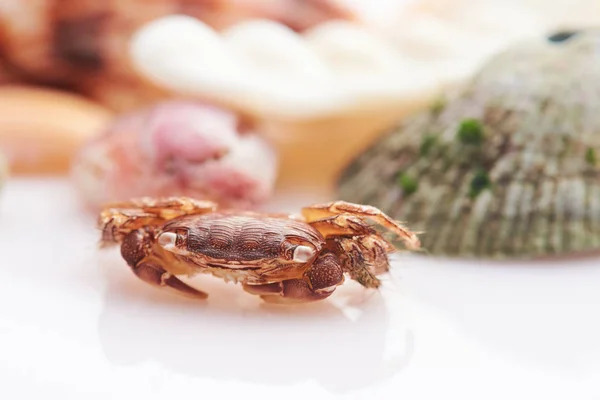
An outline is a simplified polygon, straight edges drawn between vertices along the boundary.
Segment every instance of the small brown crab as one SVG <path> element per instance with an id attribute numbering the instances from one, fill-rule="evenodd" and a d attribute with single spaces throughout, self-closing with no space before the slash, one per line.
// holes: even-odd
<path id="1" fill-rule="evenodd" d="M 196 298 L 207 298 L 208 294 L 186 284 L 176 277 L 208 273 L 225 280 L 241 283 L 246 291 L 259 296 L 267 302 L 305 302 L 326 299 L 344 280 L 345 274 L 367 288 L 377 288 L 381 284 L 377 276 L 389 270 L 388 254 L 397 249 L 373 227 L 378 224 L 403 241 L 408 249 L 417 250 L 421 246 L 417 235 L 373 207 L 339 201 L 302 208 L 302 216 L 227 210 L 220 210 L 215 202 L 195 200 L 187 197 L 172 198 L 142 198 L 108 205 L 100 212 L 99 223 L 102 232 L 101 247 L 120 244 L 121 255 L 138 278 L 152 285 L 169 288 Z"/>

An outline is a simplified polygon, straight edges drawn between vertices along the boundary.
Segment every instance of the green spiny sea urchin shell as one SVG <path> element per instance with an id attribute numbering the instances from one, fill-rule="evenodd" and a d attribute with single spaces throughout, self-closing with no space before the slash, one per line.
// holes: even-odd
<path id="1" fill-rule="evenodd" d="M 423 232 L 421 239 L 426 253 L 437 255 L 496 258 L 527 258 L 557 254 L 589 252 L 600 249 L 600 31 L 587 31 L 515 46 L 494 57 L 468 82 L 455 92 L 449 93 L 426 110 L 403 121 L 400 126 L 382 137 L 348 166 L 338 181 L 339 197 L 344 200 L 376 206 L 396 219 L 404 221 L 414 230 Z"/>

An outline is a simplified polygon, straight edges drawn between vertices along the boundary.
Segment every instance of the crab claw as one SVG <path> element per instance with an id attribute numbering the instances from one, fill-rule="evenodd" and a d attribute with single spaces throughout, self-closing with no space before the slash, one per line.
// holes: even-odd
<path id="1" fill-rule="evenodd" d="M 121 245 L 121 254 L 135 275 L 143 281 L 153 286 L 172 289 L 178 293 L 196 299 L 206 299 L 209 295 L 188 285 L 169 272 L 148 256 L 148 249 L 155 233 L 150 230 L 139 229 L 126 235 Z"/>
<path id="2" fill-rule="evenodd" d="M 306 271 L 303 279 L 292 279 L 268 284 L 256 285 L 244 284 L 243 287 L 249 293 L 260 296 L 265 302 L 278 304 L 301 303 L 311 302 L 325 299 L 331 295 L 337 287 L 344 282 L 344 277 L 342 268 L 339 260 L 333 253 L 325 253 L 318 257 L 313 264 L 311 268 Z"/>
<path id="3" fill-rule="evenodd" d="M 144 262 L 132 268 L 135 275 L 143 281 L 153 286 L 156 286 L 171 289 L 182 295 L 195 299 L 206 299 L 208 294 L 192 287 L 183 282 L 175 276 L 156 264 Z"/>

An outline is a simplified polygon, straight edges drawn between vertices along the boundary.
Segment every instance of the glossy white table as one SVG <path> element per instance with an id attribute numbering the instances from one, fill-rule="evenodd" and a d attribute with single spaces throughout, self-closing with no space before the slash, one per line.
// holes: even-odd
<path id="1" fill-rule="evenodd" d="M 323 398 L 414 399 L 600 399 L 600 258 L 532 265 L 492 265 L 402 256 L 379 293 L 366 292 L 352 283 L 341 288 L 325 303 L 295 307 L 268 307 L 232 284 L 225 284 L 208 277 L 198 283 L 212 295 L 207 302 L 195 302 L 159 292 L 137 281 L 115 251 L 97 252 L 93 217 L 83 215 L 66 181 L 13 180 L 5 187 L 0 198 L 0 399 L 38 399 L 56 395 L 63 399 L 133 399 L 319 399 Z M 304 198 L 293 196 L 275 198 L 272 208 L 284 211 L 324 197 L 308 194 Z"/>

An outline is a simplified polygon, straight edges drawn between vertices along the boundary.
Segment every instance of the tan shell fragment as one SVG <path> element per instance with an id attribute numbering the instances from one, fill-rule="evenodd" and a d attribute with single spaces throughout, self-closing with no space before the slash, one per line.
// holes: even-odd
<path id="1" fill-rule="evenodd" d="M 431 254 L 468 257 L 507 258 L 526 258 L 552 255 L 592 252 L 600 248 L 600 31 L 587 31 L 572 35 L 566 34 L 516 46 L 493 58 L 460 91 L 448 95 L 382 138 L 347 167 L 338 182 L 339 197 L 345 200 L 376 206 L 394 218 L 410 223 L 414 230 L 423 232 L 421 238 L 424 249 Z"/>
<path id="2" fill-rule="evenodd" d="M 0 190 L 1 192 L 4 187 L 5 183 L 9 176 L 9 170 L 8 163 L 6 159 L 3 154 L 0 153 Z"/>

